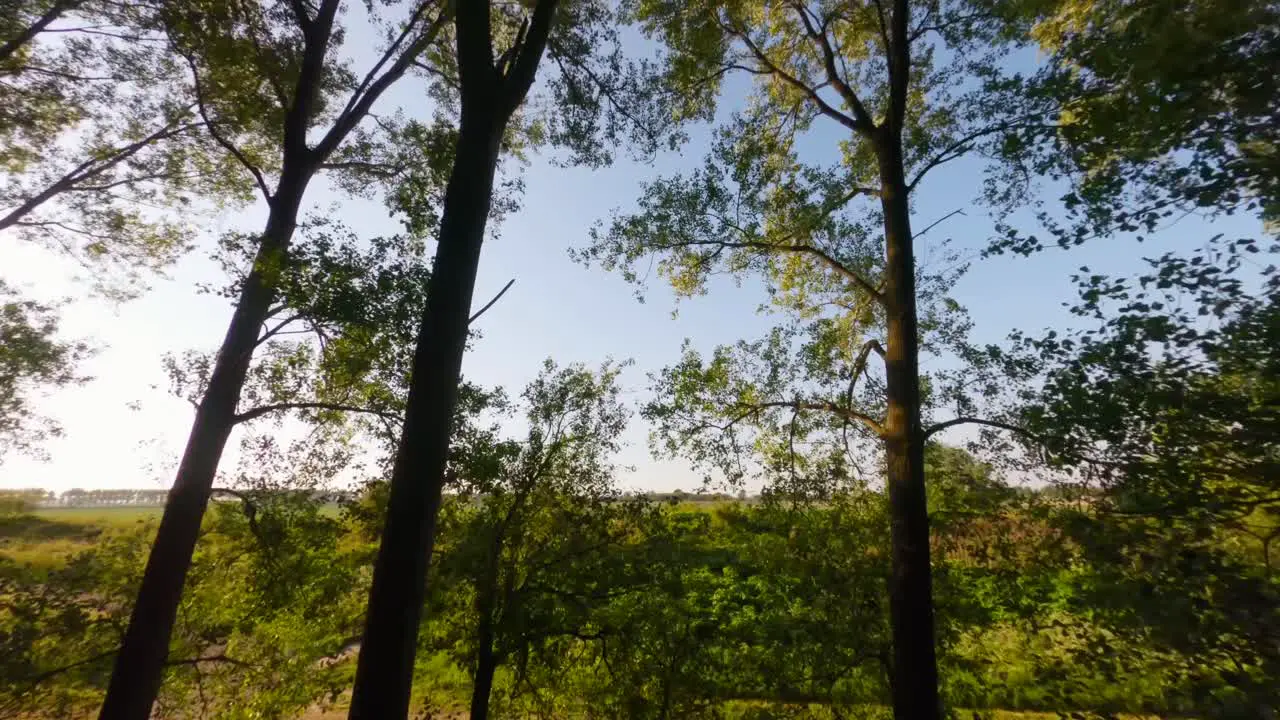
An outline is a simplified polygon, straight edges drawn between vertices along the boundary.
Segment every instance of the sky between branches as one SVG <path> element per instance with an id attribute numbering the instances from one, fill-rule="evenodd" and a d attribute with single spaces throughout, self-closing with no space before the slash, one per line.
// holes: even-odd
<path id="1" fill-rule="evenodd" d="M 515 394 L 536 374 L 544 358 L 594 365 L 609 357 L 636 361 L 622 376 L 630 400 L 640 403 L 648 396 L 646 375 L 677 359 L 684 337 L 705 353 L 717 345 L 761 336 L 772 323 L 754 313 L 765 297 L 760 286 L 719 281 L 707 296 L 680 303 L 676 318 L 671 293 L 655 278 L 642 305 L 621 277 L 573 263 L 566 250 L 586 244 L 589 229 L 613 210 L 632 208 L 644 181 L 699 166 L 710 137 L 706 127 L 696 129 L 681 153 L 664 153 L 648 164 L 623 160 L 603 170 L 559 167 L 538 156 L 524 171 L 526 189 L 521 210 L 501 224 L 498 237 L 485 246 L 474 303 L 479 308 L 512 277 L 516 284 L 478 323 L 483 335 L 464 359 L 464 376 L 485 386 L 502 385 Z M 193 408 L 169 394 L 161 360 L 165 353 L 217 347 L 231 313 L 227 302 L 194 292 L 197 283 L 221 281 L 219 268 L 207 258 L 214 239 L 225 230 L 260 230 L 265 213 L 261 203 L 242 212 L 220 216 L 206 225 L 198 246 L 143 298 L 120 306 L 87 297 L 81 269 L 53 253 L 0 236 L 0 276 L 36 299 L 77 298 L 63 313 L 65 335 L 90 339 L 101 350 L 82 367 L 93 381 L 46 396 L 39 407 L 63 425 L 66 435 L 47 444 L 48 461 L 13 455 L 0 464 L 0 488 L 165 488 L 190 427 Z M 1075 297 L 1070 272 L 1083 265 L 1101 273 L 1128 273 L 1140 269 L 1140 257 L 1201 243 L 1214 234 L 1257 235 L 1261 224 L 1251 218 L 1204 219 L 1189 215 L 1152 236 L 1144 246 L 1120 237 L 1068 251 L 1051 250 L 1031 258 L 1005 257 L 977 260 L 955 288 L 954 297 L 971 312 L 977 341 L 998 343 L 1012 330 L 1064 329 L 1074 322 L 1061 304 Z M 991 237 L 992 221 L 975 201 L 981 189 L 981 164 L 963 159 L 933 172 L 918 190 L 913 224 L 920 229 L 959 209 L 918 241 L 918 258 L 927 264 L 944 238 L 968 256 L 975 256 Z M 626 487 L 657 490 L 696 489 L 702 480 L 685 462 L 651 460 L 646 443 L 648 428 L 636 417 L 628 430 L 629 446 L 619 461 L 636 469 L 620 479 Z M 394 233 L 400 228 L 379 202 L 344 198 L 317 182 L 308 196 L 310 211 L 331 212 L 363 237 Z M 407 78 L 384 97 L 379 111 L 401 106 L 410 114 L 426 114 L 417 83 Z M 811 161 L 836 142 L 844 129 L 820 121 L 805 147 Z M 743 93 L 740 84 L 721 108 L 727 116 Z M 374 44 L 353 35 L 347 47 L 371 49 Z M 223 468 L 234 468 L 236 457 L 234 437 Z"/>

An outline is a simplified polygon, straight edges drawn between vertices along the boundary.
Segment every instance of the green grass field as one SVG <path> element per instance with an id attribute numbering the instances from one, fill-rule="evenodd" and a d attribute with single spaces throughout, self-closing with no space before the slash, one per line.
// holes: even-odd
<path id="1" fill-rule="evenodd" d="M 110 529 L 158 520 L 162 507 L 125 506 L 120 507 L 40 509 L 28 514 L 0 517 L 0 556 L 13 562 L 40 567 L 54 567 L 74 555 L 92 547 L 102 533 Z"/>
<path id="2" fill-rule="evenodd" d="M 133 523 L 140 520 L 159 519 L 163 506 L 122 506 L 120 507 L 82 507 L 37 509 L 32 514 L 39 518 L 55 522 L 103 526 L 108 526 Z"/>

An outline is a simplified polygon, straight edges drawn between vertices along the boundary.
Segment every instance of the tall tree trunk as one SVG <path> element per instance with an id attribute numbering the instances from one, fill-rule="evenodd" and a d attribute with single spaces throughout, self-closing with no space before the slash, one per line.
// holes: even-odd
<path id="1" fill-rule="evenodd" d="M 459 130 L 453 167 L 445 196 L 437 253 L 427 293 L 425 314 L 418 337 L 401 439 L 393 468 L 387 514 L 373 576 L 349 715 L 354 720 L 393 720 L 408 716 L 414 657 L 426 585 L 426 573 L 434 543 L 475 280 L 491 202 L 501 140 L 511 114 L 524 100 L 540 64 L 559 0 L 538 0 L 520 34 L 524 41 L 509 49 L 495 67 L 489 1 L 470 0 L 456 5 L 455 33 L 461 101 Z"/>
<path id="2" fill-rule="evenodd" d="M 891 527 L 892 563 L 889 587 L 893 648 L 891 687 L 895 720 L 937 720 L 941 714 L 934 636 L 929 530 L 924 471 L 924 437 L 921 421 L 915 269 L 907 190 L 899 137 L 887 127 L 878 136 L 877 149 L 881 179 L 886 255 L 884 298 L 887 326 L 885 357 L 886 367 L 887 407 L 884 434 Z"/>
<path id="3" fill-rule="evenodd" d="M 393 468 L 387 514 L 374 572 L 349 716 L 354 720 L 387 720 L 407 717 L 418 628 L 425 594 L 426 572 L 433 547 L 473 291 L 488 216 L 504 118 L 495 107 L 496 97 L 473 108 L 464 100 L 456 155 L 445 197 L 437 254 L 428 287 L 425 314 L 418 337 L 402 436 Z"/>
<path id="4" fill-rule="evenodd" d="M 100 720 L 147 720 L 160 688 L 170 640 L 185 581 L 223 450 L 236 421 L 235 413 L 263 322 L 267 317 L 275 293 L 262 268 L 271 267 L 286 250 L 294 232 L 297 212 L 308 177 L 302 176 L 280 185 L 253 266 L 244 283 L 233 316 L 200 404 L 152 547 L 137 597 L 99 716 Z"/>

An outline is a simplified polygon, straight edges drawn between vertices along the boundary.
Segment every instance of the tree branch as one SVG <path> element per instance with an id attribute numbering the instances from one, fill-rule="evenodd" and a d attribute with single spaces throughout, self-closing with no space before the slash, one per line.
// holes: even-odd
<path id="1" fill-rule="evenodd" d="M 372 106 L 389 87 L 400 78 L 426 48 L 435 41 L 449 17 L 453 2 L 445 2 L 442 10 L 433 21 L 423 28 L 417 38 L 396 57 L 397 50 L 419 25 L 431 2 L 422 0 L 402 32 L 374 65 L 351 96 L 339 117 L 315 148 L 315 156 L 322 161 L 330 155 L 352 130 L 369 112 Z M 391 67 L 379 77 L 378 72 L 392 57 L 396 58 Z"/>
<path id="2" fill-rule="evenodd" d="M 534 80 L 539 65 L 545 50 L 559 0 L 538 0 L 529 23 L 528 32 L 509 73 L 502 79 L 504 100 L 504 113 L 509 115 L 523 102 Z"/>
<path id="3" fill-rule="evenodd" d="M 962 416 L 929 426 L 922 432 L 922 440 L 927 440 L 936 433 L 958 425 L 969 424 L 981 425 L 1014 432 L 1042 444 L 1044 440 L 1040 436 L 1016 425 L 1000 421 L 967 416 Z"/>
<path id="4" fill-rule="evenodd" d="M 28 681 L 25 688 L 11 696 L 10 702 L 15 702 L 19 698 L 32 691 L 42 683 L 57 676 L 83 666 L 102 661 L 113 656 L 118 652 L 118 647 L 113 649 L 35 675 Z"/>
<path id="5" fill-rule="evenodd" d="M 907 0 L 893 0 L 889 24 L 890 41 L 888 49 L 889 89 L 890 100 L 888 113 L 893 137 L 900 140 L 905 117 L 910 80 L 909 12 L 911 3 Z"/>
<path id="6" fill-rule="evenodd" d="M 776 65 L 767 56 L 747 35 L 744 31 L 739 31 L 722 23 L 722 29 L 739 38 L 751 51 L 755 58 L 773 74 L 805 93 L 811 101 L 815 103 L 823 114 L 828 116 L 855 132 L 863 132 L 861 126 L 857 120 L 841 112 L 822 99 L 816 90 Z"/>
<path id="7" fill-rule="evenodd" d="M 865 373 L 867 361 L 869 357 L 870 352 L 874 350 L 882 359 L 885 357 L 885 351 L 879 340 L 873 338 L 862 345 L 856 358 L 854 363 L 849 386 L 846 395 L 846 402 L 851 403 L 854 389 L 858 378 Z"/>
<path id="8" fill-rule="evenodd" d="M 250 421 L 274 412 L 311 409 L 370 414 L 380 417 L 400 421 L 400 416 L 392 412 L 338 403 L 320 402 L 286 402 L 259 406 L 233 416 L 233 423 L 238 424 Z"/>
<path id="9" fill-rule="evenodd" d="M 494 91 L 497 78 L 492 62 L 493 58 L 490 0 L 467 0 L 457 8 L 455 21 L 458 80 L 464 102 L 470 102 L 473 95 L 477 97 L 484 96 L 482 102 L 486 102 Z"/>
<path id="10" fill-rule="evenodd" d="M 476 312 L 468 319 L 468 325 L 474 322 L 488 310 L 511 288 L 515 281 L 515 278 L 511 278 L 503 287 L 492 299 Z"/>
<path id="11" fill-rule="evenodd" d="M 284 155 L 284 165 L 289 166 L 304 159 L 309 154 L 306 138 L 316 102 L 320 93 L 324 62 L 332 35 L 333 25 L 341 0 L 322 0 L 315 17 L 302 26 L 304 40 L 302 61 L 293 96 L 293 102 L 286 112 L 283 135 Z"/>
<path id="12" fill-rule="evenodd" d="M 232 658 L 224 654 L 219 654 L 215 655 L 177 660 L 167 660 L 165 664 L 169 666 L 188 665 L 196 665 L 209 662 L 214 663 L 225 663 L 243 667 L 252 667 L 251 663 Z"/>
<path id="13" fill-rule="evenodd" d="M 42 683 L 55 677 L 80 667 L 102 661 L 112 657 L 119 652 L 119 648 L 115 648 L 91 656 L 38 674 L 31 678 L 24 689 L 14 694 L 13 698 L 21 697 L 37 687 Z M 223 654 L 180 660 L 167 660 L 165 665 L 193 665 L 204 662 L 223 662 L 245 667 L 251 667 L 249 663 L 231 658 Z"/>
<path id="14" fill-rule="evenodd" d="M 833 256 L 819 248 L 806 243 L 778 244 L 761 241 L 728 242 L 724 241 L 693 241 L 686 243 L 672 244 L 668 249 L 698 245 L 705 246 L 717 246 L 723 249 L 752 249 L 770 252 L 793 252 L 811 254 L 858 286 L 861 290 L 878 301 L 883 301 L 883 293 L 872 285 L 867 279 L 847 267 Z"/>
<path id="15" fill-rule="evenodd" d="M 113 150 L 105 159 L 96 154 L 78 165 L 43 190 L 24 201 L 21 205 L 0 218 L 0 230 L 18 223 L 27 215 L 58 194 L 79 189 L 90 190 L 91 187 L 78 188 L 77 184 L 97 177 L 131 157 L 153 143 L 158 142 L 198 127 L 198 123 L 177 124 L 171 123 L 141 139 Z M 122 181 L 101 186 L 97 189 L 104 189 L 126 183 Z"/>
<path id="16" fill-rule="evenodd" d="M 923 229 L 917 232 L 913 233 L 913 238 L 919 238 L 935 227 L 954 216 L 959 215 L 965 215 L 963 209 L 958 209 L 948 213 L 937 220 L 931 223 Z"/>
<path id="17" fill-rule="evenodd" d="M 306 6 L 303 0 L 289 0 L 289 5 L 299 28 L 305 32 L 309 31 L 311 25 L 314 21 L 310 16 L 309 10 Z"/>
<path id="18" fill-rule="evenodd" d="M 273 196 L 260 169 L 233 143 L 219 132 L 217 128 L 208 115 L 198 65 L 192 56 L 184 54 L 193 76 L 193 84 L 196 97 L 196 107 L 210 135 L 217 143 L 231 154 L 244 168 L 250 172 L 263 195 L 265 200 L 270 203 Z"/>
<path id="19" fill-rule="evenodd" d="M 320 170 L 351 170 L 365 173 L 387 179 L 394 178 L 405 170 L 405 165 L 395 165 L 363 161 L 342 161 L 338 162 L 324 162 L 318 166 Z"/>
<path id="20" fill-rule="evenodd" d="M 77 5 L 82 0 L 57 0 L 44 13 L 31 24 L 0 46 L 0 63 L 4 62 L 64 13 Z"/>
<path id="21" fill-rule="evenodd" d="M 880 421 L 866 414 L 829 402 L 808 402 L 796 400 L 794 401 L 780 401 L 761 403 L 743 407 L 753 412 L 769 408 L 789 408 L 795 410 L 817 411 L 831 413 L 847 420 L 860 422 L 878 435 L 884 435 L 884 428 Z"/>
<path id="22" fill-rule="evenodd" d="M 957 140 L 933 156 L 917 171 L 912 179 L 907 183 L 907 191 L 911 193 L 929 171 L 945 163 L 958 158 L 968 151 L 968 145 L 974 141 L 983 137 L 1017 127 L 1025 126 L 1030 127 L 1035 121 L 1028 117 L 1018 121 L 1001 123 L 977 130 Z M 1042 124 L 1043 128 L 1048 129 L 1055 126 Z"/>
<path id="23" fill-rule="evenodd" d="M 798 3 L 793 3 L 793 7 L 799 16 L 810 38 L 818 44 L 823 57 L 823 63 L 828 81 L 834 86 L 853 112 L 861 132 L 869 133 L 875 130 L 874 120 L 854 91 L 840 75 L 836 66 L 836 57 L 829 38 L 826 34 L 826 24 L 820 29 L 811 24 L 808 9 Z"/>

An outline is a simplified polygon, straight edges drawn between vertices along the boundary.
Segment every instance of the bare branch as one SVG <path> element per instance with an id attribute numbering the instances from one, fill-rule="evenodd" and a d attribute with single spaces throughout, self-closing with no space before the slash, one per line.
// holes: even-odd
<path id="1" fill-rule="evenodd" d="M 446 2 L 438 16 L 422 29 L 416 39 L 401 51 L 398 50 L 414 29 L 418 27 L 427 9 L 432 3 L 423 0 L 401 33 L 368 73 L 349 99 L 343 111 L 314 150 L 315 157 L 322 161 L 329 156 L 363 118 L 367 116 L 373 105 L 386 90 L 403 75 L 421 53 L 434 42 L 450 17 L 451 2 Z M 380 77 L 377 73 L 394 56 L 394 62 Z"/>
<path id="2" fill-rule="evenodd" d="M 859 376 L 863 375 L 866 371 L 866 366 L 870 352 L 875 351 L 883 361 L 885 354 L 885 350 L 878 339 L 873 338 L 862 345 L 853 365 L 853 370 L 848 394 L 851 396 L 854 384 Z"/>
<path id="3" fill-rule="evenodd" d="M 722 29 L 739 38 L 761 64 L 770 72 L 803 92 L 816 104 L 823 114 L 828 116 L 855 132 L 863 132 L 862 127 L 857 120 L 841 112 L 822 99 L 815 88 L 811 87 L 773 63 L 763 51 L 749 37 L 745 31 L 740 31 L 722 23 Z"/>
<path id="4" fill-rule="evenodd" d="M 511 288 L 515 281 L 515 278 L 511 278 L 503 287 L 492 299 L 476 312 L 468 319 L 468 325 L 474 322 L 488 310 Z"/>
<path id="5" fill-rule="evenodd" d="M 284 319 L 274 326 L 264 331 L 257 339 L 256 345 L 260 345 L 275 336 L 281 334 L 282 329 L 291 323 L 301 318 L 300 314 L 294 314 Z"/>
<path id="6" fill-rule="evenodd" d="M 952 427 L 967 424 L 973 424 L 991 427 L 1013 432 L 1038 442 L 1044 442 L 1041 437 L 1021 427 L 1001 421 L 967 416 L 962 416 L 929 426 L 922 432 L 922 439 L 926 441 L 934 434 Z"/>
<path id="7" fill-rule="evenodd" d="M 937 220 L 931 223 L 923 229 L 917 232 L 913 233 L 913 238 L 919 238 L 938 225 L 956 215 L 965 215 L 963 209 L 957 209 L 943 216 Z"/>
<path id="8" fill-rule="evenodd" d="M 980 138 L 1017 127 L 1029 127 L 1037 125 L 1042 128 L 1049 129 L 1056 126 L 1037 122 L 1035 118 L 1026 118 L 1021 120 L 1008 122 L 985 127 L 975 131 L 957 140 L 927 160 L 907 184 L 907 191 L 911 193 L 929 171 L 945 163 L 960 157 L 970 150 L 970 144 Z"/>
<path id="9" fill-rule="evenodd" d="M 811 22 L 808 9 L 798 3 L 793 3 L 793 7 L 797 12 L 810 38 L 816 42 L 823 56 L 823 63 L 828 81 L 834 86 L 851 109 L 859 126 L 858 130 L 864 133 L 869 133 L 875 129 L 874 120 L 856 94 L 839 73 L 836 66 L 836 56 L 829 38 L 826 34 L 826 23 L 820 28 L 815 27 Z"/>

